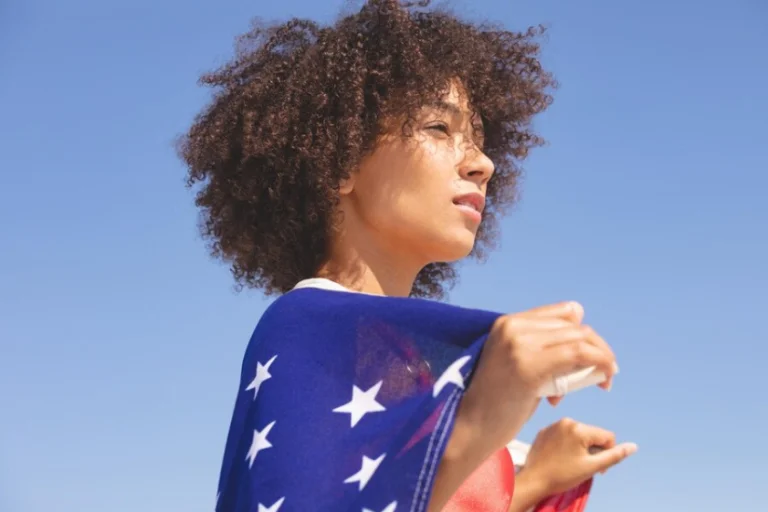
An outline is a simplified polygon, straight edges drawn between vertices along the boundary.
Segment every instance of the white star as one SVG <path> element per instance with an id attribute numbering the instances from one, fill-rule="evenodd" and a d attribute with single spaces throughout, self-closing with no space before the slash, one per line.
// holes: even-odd
<path id="1" fill-rule="evenodd" d="M 381 511 L 383 512 L 395 512 L 397 504 L 396 500 L 395 502 L 390 503 L 386 508 Z M 375 511 L 365 508 L 363 508 L 362 512 L 375 512 Z"/>
<path id="2" fill-rule="evenodd" d="M 274 421 L 268 425 L 260 432 L 258 430 L 254 429 L 252 444 L 246 457 L 246 460 L 249 461 L 249 468 L 252 468 L 255 459 L 259 451 L 272 447 L 272 444 L 267 440 L 267 436 L 275 424 L 276 422 Z"/>
<path id="3" fill-rule="evenodd" d="M 460 370 L 471 358 L 470 356 L 463 356 L 450 365 L 436 381 L 433 388 L 433 397 L 437 396 L 447 384 L 452 383 L 464 390 L 464 380 Z"/>
<path id="4" fill-rule="evenodd" d="M 366 413 L 385 411 L 385 407 L 376 402 L 375 398 L 381 387 L 383 381 L 380 381 L 367 391 L 361 391 L 358 387 L 353 385 L 353 396 L 351 401 L 334 409 L 333 412 L 350 413 L 351 427 L 354 427 Z"/>
<path id="5" fill-rule="evenodd" d="M 261 386 L 265 381 L 271 378 L 271 374 L 269 373 L 269 369 L 272 364 L 275 360 L 277 356 L 275 355 L 264 365 L 257 361 L 257 365 L 256 374 L 254 380 L 249 384 L 245 391 L 254 390 L 254 400 L 255 400 Z"/>
<path id="6" fill-rule="evenodd" d="M 278 512 L 279 509 L 283 503 L 286 497 L 282 497 L 284 498 L 281 498 L 271 506 L 267 507 L 259 503 L 258 508 L 258 512 Z"/>
<path id="7" fill-rule="evenodd" d="M 385 457 L 386 454 L 382 454 L 380 457 L 374 460 L 367 457 L 363 456 L 361 469 L 355 474 L 345 480 L 344 483 L 352 483 L 359 482 L 359 490 L 362 490 L 371 478 L 378 467 Z"/>

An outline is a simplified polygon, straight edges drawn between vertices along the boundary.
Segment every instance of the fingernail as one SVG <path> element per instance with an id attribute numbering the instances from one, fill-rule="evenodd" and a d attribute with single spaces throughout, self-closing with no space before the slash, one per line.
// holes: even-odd
<path id="1" fill-rule="evenodd" d="M 626 452 L 627 456 L 629 456 L 637 452 L 638 448 L 637 444 L 633 443 L 628 443 L 626 447 Z"/>

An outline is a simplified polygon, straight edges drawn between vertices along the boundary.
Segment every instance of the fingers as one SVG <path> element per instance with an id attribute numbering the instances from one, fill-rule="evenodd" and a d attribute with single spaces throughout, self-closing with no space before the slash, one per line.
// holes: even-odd
<path id="1" fill-rule="evenodd" d="M 615 359 L 615 355 L 606 341 L 591 328 L 584 326 L 588 330 L 587 335 L 587 339 L 593 344 L 601 347 L 612 354 L 614 361 L 611 367 L 610 373 L 606 373 L 607 379 L 598 385 L 605 390 L 610 390 L 612 385 L 612 379 L 613 375 L 616 371 Z"/>
<path id="2" fill-rule="evenodd" d="M 526 389 L 538 389 L 542 382 L 557 376 L 567 375 L 574 371 L 594 366 L 607 377 L 600 384 L 604 389 L 609 389 L 613 375 L 618 371 L 615 361 L 615 357 L 609 345 L 591 327 L 582 325 L 584 311 L 580 304 L 572 301 L 538 307 L 522 313 L 501 316 L 495 323 L 493 330 L 493 340 L 509 348 L 509 361 L 514 369 L 521 370 L 522 383 L 526 385 Z M 557 397 L 547 397 L 550 404 L 555 405 L 560 401 Z M 586 375 L 596 385 L 599 379 Z"/>
<path id="3" fill-rule="evenodd" d="M 599 452 L 589 457 L 592 473 L 604 472 L 608 469 L 618 464 L 636 452 L 638 448 L 635 443 L 623 443 Z"/>
<path id="4" fill-rule="evenodd" d="M 570 321 L 575 324 L 580 324 L 584 316 L 584 308 L 577 302 L 570 301 L 551 305 L 547 305 L 531 309 L 521 314 L 524 315 L 539 318 L 559 318 Z"/>
<path id="5" fill-rule="evenodd" d="M 579 339 L 583 339 L 597 348 L 605 352 L 615 359 L 615 356 L 612 350 L 605 340 L 594 331 L 591 327 L 582 325 L 580 326 L 567 328 L 562 330 L 562 333 L 552 333 L 551 338 L 546 338 L 546 334 L 539 340 L 543 345 L 548 346 Z M 566 330 L 571 331 L 566 333 Z"/>
<path id="6" fill-rule="evenodd" d="M 592 344 L 603 349 L 615 357 L 612 350 L 606 341 L 589 326 L 583 326 L 582 328 L 585 332 L 585 338 Z"/>
<path id="7" fill-rule="evenodd" d="M 516 314 L 506 318 L 506 323 L 509 327 L 519 331 L 548 331 L 569 328 L 573 328 L 574 324 L 570 321 L 559 317 L 541 317 L 520 315 Z"/>
<path id="8" fill-rule="evenodd" d="M 541 375 L 562 375 L 570 372 L 577 368 L 595 366 L 603 372 L 610 378 L 614 372 L 614 363 L 615 359 L 612 353 L 599 346 L 593 345 L 579 330 L 573 330 L 577 332 L 563 332 L 559 333 L 561 340 L 544 347 L 543 351 L 546 355 L 541 361 Z"/>
<path id="9" fill-rule="evenodd" d="M 532 309 L 517 316 L 531 328 L 546 329 L 551 329 L 566 328 L 570 326 L 562 325 L 559 321 L 564 321 L 569 322 L 573 325 L 579 326 L 584 330 L 583 334 L 586 340 L 610 353 L 614 357 L 612 350 L 606 341 L 589 326 L 581 326 L 584 314 L 584 309 L 579 303 L 572 301 L 543 306 Z M 608 379 L 600 386 L 606 389 L 610 389 L 611 385 L 611 377 L 616 369 L 612 366 L 607 373 Z"/>
<path id="10" fill-rule="evenodd" d="M 579 423 L 576 429 L 584 445 L 588 447 L 596 446 L 604 449 L 608 449 L 615 446 L 615 435 L 613 432 L 594 426 Z"/>
<path id="11" fill-rule="evenodd" d="M 598 385 L 602 388 L 608 390 L 611 388 L 613 375 L 616 373 L 618 367 L 615 362 L 615 356 L 612 350 L 605 340 L 594 331 L 591 327 L 582 325 L 574 328 L 578 333 L 574 332 L 568 333 L 563 333 L 560 338 L 555 338 L 554 334 L 549 343 L 544 342 L 544 344 L 554 345 L 565 342 L 571 342 L 575 340 L 582 339 L 603 351 L 607 354 L 611 361 L 610 366 L 604 368 L 600 368 L 607 377 L 605 381 Z"/>
<path id="12" fill-rule="evenodd" d="M 556 406 L 561 402 L 563 397 L 561 396 L 549 396 L 551 397 L 547 397 L 547 401 L 549 402 L 552 407 Z"/>

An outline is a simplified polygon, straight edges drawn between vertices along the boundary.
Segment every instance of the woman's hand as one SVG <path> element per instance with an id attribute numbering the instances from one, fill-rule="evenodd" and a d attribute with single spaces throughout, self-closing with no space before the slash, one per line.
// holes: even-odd
<path id="1" fill-rule="evenodd" d="M 534 309 L 526 312 L 501 317 L 493 327 L 482 353 L 474 376 L 459 409 L 457 421 L 469 420 L 477 429 L 488 446 L 487 455 L 504 446 L 514 438 L 539 404 L 538 390 L 556 377 L 584 367 L 595 366 L 607 375 L 608 379 L 602 386 L 608 388 L 616 367 L 614 354 L 606 342 L 590 327 L 582 324 L 583 308 L 577 303 L 569 302 Z"/>
<path id="2" fill-rule="evenodd" d="M 636 452 L 637 446 L 631 442 L 616 445 L 614 433 L 597 427 L 588 425 L 567 418 L 559 421 L 540 431 L 531 447 L 525 466 L 516 477 L 515 491 L 510 512 L 522 512 L 528 510 L 547 497 L 573 488 L 600 472 L 604 472 Z"/>
<path id="3" fill-rule="evenodd" d="M 615 368 L 615 357 L 606 342 L 589 327 L 581 324 L 583 317 L 583 308 L 577 303 L 567 302 L 500 317 L 495 323 L 486 342 L 472 380 L 460 404 L 453 431 L 440 466 L 430 502 L 430 510 L 440 510 L 460 484 L 486 459 L 495 451 L 502 448 L 515 437 L 539 404 L 538 391 L 543 384 L 556 377 L 587 366 L 596 366 L 609 377 L 602 387 L 608 387 Z"/>

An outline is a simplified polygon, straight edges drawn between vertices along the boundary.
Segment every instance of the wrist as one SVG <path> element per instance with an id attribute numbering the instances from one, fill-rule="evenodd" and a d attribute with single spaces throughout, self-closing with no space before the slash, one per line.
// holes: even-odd
<path id="1" fill-rule="evenodd" d="M 533 508 L 545 498 L 551 495 L 545 477 L 541 475 L 531 468 L 524 468 L 516 474 L 513 498 L 509 512 L 525 512 Z"/>

